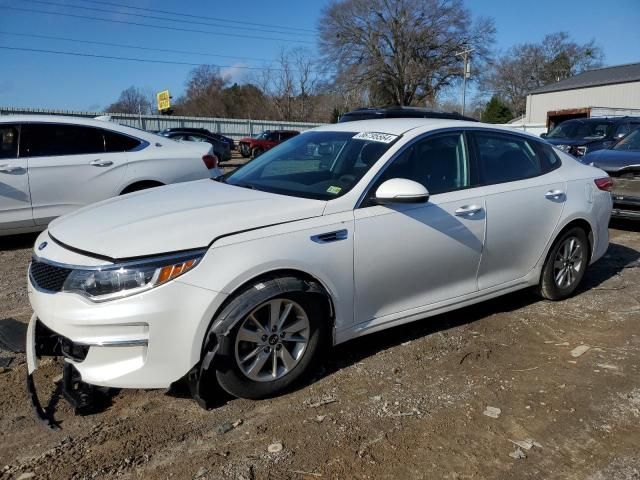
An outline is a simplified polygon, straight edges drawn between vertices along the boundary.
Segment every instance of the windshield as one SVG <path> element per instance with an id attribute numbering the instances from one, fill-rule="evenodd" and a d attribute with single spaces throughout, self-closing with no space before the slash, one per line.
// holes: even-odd
<path id="1" fill-rule="evenodd" d="M 552 129 L 546 138 L 586 139 L 595 139 L 604 138 L 612 134 L 613 124 L 609 122 L 586 121 L 578 120 L 571 120 L 564 122 Z"/>
<path id="2" fill-rule="evenodd" d="M 623 138 L 612 147 L 613 150 L 626 151 L 640 151 L 640 129 L 636 129 Z"/>
<path id="3" fill-rule="evenodd" d="M 385 153 L 398 137 L 394 135 L 371 133 L 315 131 L 296 136 L 268 151 L 223 179 L 227 183 L 274 193 L 321 200 L 327 200 L 339 197 L 351 190 L 380 157 Z"/>

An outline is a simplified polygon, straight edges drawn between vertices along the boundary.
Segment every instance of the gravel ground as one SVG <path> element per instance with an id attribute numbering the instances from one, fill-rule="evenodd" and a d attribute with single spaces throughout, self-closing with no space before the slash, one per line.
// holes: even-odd
<path id="1" fill-rule="evenodd" d="M 162 391 L 117 391 L 109 408 L 88 417 L 76 417 L 64 401 L 57 404 L 56 417 L 61 423 L 61 431 L 49 431 L 33 418 L 24 388 L 26 369 L 24 354 L 0 351 L 0 361 L 11 362 L 0 374 L 0 478 L 127 478 L 268 479 L 365 478 L 626 479 L 640 479 L 640 225 L 615 223 L 607 256 L 590 268 L 582 289 L 574 298 L 558 303 L 541 301 L 529 290 L 350 342 L 331 351 L 322 372 L 292 393 L 266 401 L 228 400 L 210 412 L 201 409 L 190 399 Z M 0 239 L 0 327 L 24 328 L 30 314 L 25 285 L 25 270 L 35 236 Z M 48 359 L 36 374 L 42 397 L 51 393 L 61 365 Z"/>

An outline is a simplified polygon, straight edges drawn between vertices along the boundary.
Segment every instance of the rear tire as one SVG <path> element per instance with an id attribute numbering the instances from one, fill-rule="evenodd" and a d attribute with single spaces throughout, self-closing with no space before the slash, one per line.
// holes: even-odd
<path id="1" fill-rule="evenodd" d="M 249 149 L 247 145 L 242 144 L 239 148 L 241 156 L 244 158 L 248 158 L 250 157 L 250 153 Z"/>
<path id="2" fill-rule="evenodd" d="M 228 393 L 238 398 L 260 399 L 274 396 L 286 390 L 310 371 L 312 367 L 319 357 L 328 337 L 328 324 L 322 317 L 323 308 L 317 295 L 298 292 L 288 292 L 259 303 L 247 315 L 238 322 L 229 334 L 229 339 L 232 350 L 223 366 L 216 370 L 216 378 L 220 386 Z M 247 289 L 237 297 L 238 302 L 232 302 L 229 307 L 246 305 L 252 301 L 253 292 Z"/>
<path id="3" fill-rule="evenodd" d="M 578 287 L 584 277 L 589 261 L 590 244 L 586 233 L 582 228 L 574 227 L 563 233 L 555 242 L 549 252 L 542 271 L 539 292 L 543 298 L 554 301 L 566 299 L 572 295 Z"/>

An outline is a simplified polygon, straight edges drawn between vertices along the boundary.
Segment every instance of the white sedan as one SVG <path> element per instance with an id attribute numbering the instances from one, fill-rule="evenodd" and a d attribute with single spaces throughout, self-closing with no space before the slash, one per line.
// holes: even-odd
<path id="1" fill-rule="evenodd" d="M 0 116 L 0 236 L 42 230 L 51 220 L 88 204 L 122 194 L 162 185 L 206 178 L 221 174 L 209 145 L 183 144 L 136 129 L 105 121 L 82 118 L 58 116 Z"/>
<path id="2" fill-rule="evenodd" d="M 452 310 L 527 287 L 537 287 L 544 299 L 561 300 L 576 292 L 588 266 L 605 254 L 608 246 L 608 224 L 611 212 L 610 180 L 603 171 L 582 164 L 534 136 L 480 123 L 430 119 L 387 119 L 327 125 L 306 132 L 278 146 L 233 173 L 219 179 L 174 185 L 107 201 L 56 220 L 37 239 L 29 276 L 29 298 L 34 311 L 29 330 L 29 372 L 37 368 L 37 355 L 54 352 L 54 341 L 87 384 L 117 387 L 160 388 L 187 376 L 196 397 L 214 381 L 236 397 L 261 398 L 279 393 L 308 372 L 316 358 L 333 344 Z"/>

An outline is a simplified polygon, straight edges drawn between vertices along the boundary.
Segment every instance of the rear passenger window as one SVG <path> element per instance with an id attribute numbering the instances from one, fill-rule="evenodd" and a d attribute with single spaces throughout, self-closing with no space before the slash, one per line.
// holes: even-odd
<path id="1" fill-rule="evenodd" d="M 553 149 L 550 145 L 544 143 L 538 142 L 534 142 L 541 160 L 542 169 L 544 173 L 546 173 L 556 169 L 561 165 L 559 157 L 555 153 Z"/>
<path id="2" fill-rule="evenodd" d="M 104 153 L 104 140 L 101 130 L 96 128 L 72 125 L 52 124 L 25 124 L 22 129 L 20 155 L 22 157 L 57 156 L 100 153 Z"/>
<path id="3" fill-rule="evenodd" d="M 108 130 L 103 131 L 105 142 L 105 152 L 124 152 L 132 150 L 140 145 L 141 142 L 137 139 Z"/>
<path id="4" fill-rule="evenodd" d="M 480 180 L 481 184 L 495 184 L 520 180 L 537 176 L 544 173 L 540 158 L 531 142 L 517 136 L 494 133 L 474 132 L 478 152 Z"/>
<path id="5" fill-rule="evenodd" d="M 16 126 L 10 125 L 0 126 L 0 159 L 16 158 L 18 150 L 18 131 Z"/>

